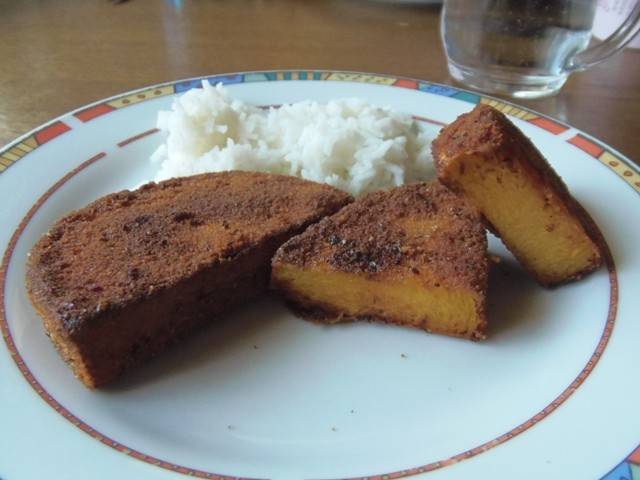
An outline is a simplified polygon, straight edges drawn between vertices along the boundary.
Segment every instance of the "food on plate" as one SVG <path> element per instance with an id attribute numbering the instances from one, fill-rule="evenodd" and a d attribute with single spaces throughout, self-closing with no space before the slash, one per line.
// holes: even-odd
<path id="1" fill-rule="evenodd" d="M 322 104 L 308 101 L 265 110 L 229 98 L 224 88 L 203 83 L 203 88 L 191 90 L 174 101 L 173 111 L 160 114 L 159 125 L 168 132 L 167 142 L 153 155 L 161 164 L 157 179 L 181 176 L 104 197 L 58 220 L 30 251 L 26 283 L 32 303 L 43 319 L 47 335 L 78 378 L 89 387 L 100 387 L 227 311 L 265 292 L 270 284 L 300 315 L 328 324 L 362 319 L 379 320 L 447 335 L 475 339 L 485 338 L 487 285 L 489 265 L 485 225 L 498 234 L 520 262 L 544 286 L 579 278 L 603 262 L 594 225 L 538 150 L 501 112 L 482 104 L 444 128 L 432 146 L 439 180 L 425 184 L 430 172 L 429 139 L 410 117 L 351 98 Z"/>
<path id="2" fill-rule="evenodd" d="M 496 233 L 519 261 L 541 284 L 549 286 L 578 278 L 600 266 L 602 258 L 596 234 L 587 215 L 572 197 L 564 183 L 529 139 L 500 112 L 487 105 L 478 105 L 474 110 L 461 116 L 454 122 L 443 129 L 432 145 L 439 180 L 455 191 L 463 195 L 481 211 L 490 229 Z"/>
<path id="3" fill-rule="evenodd" d="M 229 172 L 200 175 L 144 185 L 136 191 L 124 191 L 106 196 L 60 219 L 32 249 L 28 262 L 27 285 L 32 302 L 43 319 L 47 334 L 77 377 L 87 386 L 96 387 L 109 383 L 130 367 L 157 353 L 183 335 L 214 320 L 216 316 L 255 297 L 267 289 L 271 258 L 279 246 L 310 224 L 337 211 L 352 200 L 347 194 L 331 187 L 291 177 L 262 173 Z"/>
<path id="4" fill-rule="evenodd" d="M 280 247 L 272 262 L 272 288 L 282 293 L 295 310 L 305 317 L 328 323 L 334 323 L 359 319 L 373 319 L 421 328 L 431 332 L 476 339 L 483 338 L 487 322 L 485 316 L 488 266 L 486 233 L 479 213 L 465 200 L 438 183 L 413 184 L 367 195 L 309 228 Z"/>
<path id="5" fill-rule="evenodd" d="M 275 108 L 262 109 L 230 97 L 226 89 L 219 85 L 214 87 L 204 80 L 201 88 L 193 89 L 176 98 L 170 111 L 160 112 L 157 126 L 167 133 L 166 140 L 151 158 L 160 164 L 156 181 L 174 177 L 214 171 L 241 170 L 261 171 L 296 176 L 334 186 L 354 195 L 435 177 L 429 148 L 432 138 L 411 116 L 373 105 L 361 99 L 348 99 L 334 100 L 324 104 L 313 101 L 304 101 Z"/>

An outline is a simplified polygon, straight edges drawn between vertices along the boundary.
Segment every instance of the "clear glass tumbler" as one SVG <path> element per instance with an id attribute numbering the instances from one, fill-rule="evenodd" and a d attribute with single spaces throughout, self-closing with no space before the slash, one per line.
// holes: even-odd
<path id="1" fill-rule="evenodd" d="M 556 94 L 572 72 L 585 69 L 609 57 L 624 47 L 640 30 L 640 1 L 637 2 L 629 17 L 610 37 L 596 45 L 588 48 L 597 0 L 445 0 L 441 18 L 441 32 L 451 77 L 473 88 L 487 92 L 503 94 L 521 98 L 535 98 Z"/>

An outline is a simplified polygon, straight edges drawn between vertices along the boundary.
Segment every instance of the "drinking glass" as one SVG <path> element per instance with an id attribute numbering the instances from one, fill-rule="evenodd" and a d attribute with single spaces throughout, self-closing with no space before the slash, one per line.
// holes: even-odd
<path id="1" fill-rule="evenodd" d="M 635 5 L 626 21 L 608 38 L 595 46 L 588 48 L 597 0 L 445 0 L 441 18 L 441 32 L 451 77 L 473 88 L 492 93 L 499 93 L 521 98 L 536 98 L 556 94 L 572 72 L 583 70 L 604 60 L 623 48 L 640 29 L 640 0 Z"/>

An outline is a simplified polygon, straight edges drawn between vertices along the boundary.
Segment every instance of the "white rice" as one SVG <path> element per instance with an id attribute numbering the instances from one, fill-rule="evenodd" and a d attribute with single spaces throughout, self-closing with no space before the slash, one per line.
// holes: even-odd
<path id="1" fill-rule="evenodd" d="M 233 170 L 247 170 L 269 172 L 291 175 L 329 184 L 355 195 L 433 177 L 433 168 L 430 153 L 431 135 L 425 131 L 409 116 L 353 98 L 331 101 L 324 105 L 310 100 L 266 110 L 232 99 L 221 85 L 213 86 L 204 81 L 201 89 L 192 89 L 175 100 L 170 111 L 161 111 L 158 117 L 158 128 L 168 133 L 165 141 L 152 156 L 152 161 L 161 163 L 155 181 L 200 173 Z"/>

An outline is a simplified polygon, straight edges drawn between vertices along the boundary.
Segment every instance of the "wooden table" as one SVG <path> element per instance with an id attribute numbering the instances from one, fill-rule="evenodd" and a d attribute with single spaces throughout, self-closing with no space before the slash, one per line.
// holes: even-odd
<path id="1" fill-rule="evenodd" d="M 128 90 L 156 83 L 187 77 L 244 70 L 305 68 L 350 70 L 385 73 L 450 83 L 440 42 L 438 25 L 439 7 L 379 1 L 349 0 L 338 1 L 248 0 L 185 1 L 179 0 L 136 0 L 115 4 L 105 0 L 48 2 L 0 0 L 0 24 L 3 34 L 0 43 L 0 145 L 52 118 L 87 103 Z M 640 163 L 640 50 L 627 51 L 586 72 L 573 75 L 559 95 L 547 99 L 518 102 L 567 122 L 608 143 Z"/>

